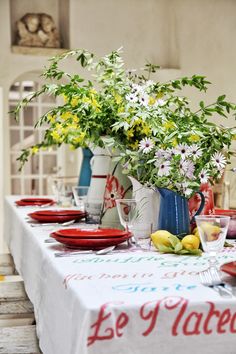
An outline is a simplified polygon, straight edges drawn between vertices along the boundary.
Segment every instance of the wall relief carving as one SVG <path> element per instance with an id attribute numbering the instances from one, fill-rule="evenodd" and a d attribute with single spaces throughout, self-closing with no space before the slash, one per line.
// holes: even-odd
<path id="1" fill-rule="evenodd" d="M 16 28 L 17 32 L 16 39 L 16 44 L 20 46 L 40 47 L 60 48 L 60 40 L 58 31 L 56 27 L 53 19 L 50 15 L 43 13 L 26 13 L 21 19 L 16 22 Z"/>

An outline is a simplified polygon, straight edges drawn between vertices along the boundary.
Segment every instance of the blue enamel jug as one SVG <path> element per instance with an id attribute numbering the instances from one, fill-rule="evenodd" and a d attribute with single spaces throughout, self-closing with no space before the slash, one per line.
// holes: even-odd
<path id="1" fill-rule="evenodd" d="M 190 219 L 189 214 L 188 201 L 186 198 L 171 190 L 163 188 L 158 188 L 160 195 L 160 207 L 158 223 L 158 230 L 166 230 L 173 234 L 181 238 L 190 233 Z M 204 195 L 200 192 L 196 192 L 200 194 L 201 199 L 201 203 L 199 208 L 194 216 L 201 213 L 203 209 L 205 201 Z"/>
<path id="2" fill-rule="evenodd" d="M 82 150 L 83 156 L 81 168 L 78 185 L 81 186 L 88 186 L 90 185 L 91 177 L 91 170 L 90 161 L 93 155 L 93 154 L 89 148 L 83 148 Z"/>

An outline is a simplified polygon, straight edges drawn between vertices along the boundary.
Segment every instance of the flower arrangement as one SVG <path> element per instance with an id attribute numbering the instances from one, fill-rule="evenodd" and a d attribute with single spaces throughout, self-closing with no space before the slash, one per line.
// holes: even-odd
<path id="1" fill-rule="evenodd" d="M 151 186 L 170 189 L 188 198 L 192 196 L 199 188 L 202 183 L 213 183 L 220 179 L 233 151 L 230 151 L 232 140 L 235 140 L 236 128 L 228 128 L 208 121 L 207 117 L 217 114 L 223 117 L 227 116 L 231 110 L 235 111 L 236 107 L 235 105 L 225 100 L 225 95 L 218 97 L 217 101 L 207 106 L 201 100 L 198 110 L 192 111 L 189 104 L 189 100 L 185 97 L 176 96 L 174 91 L 162 92 L 161 100 L 157 98 L 154 104 L 158 104 L 159 108 L 155 115 L 150 116 L 147 120 L 151 132 L 144 138 L 140 139 L 138 146 L 136 150 L 124 149 L 124 146 L 120 145 L 121 152 L 120 159 L 124 167 L 124 172 L 135 177 L 142 183 Z M 115 124 L 116 129 L 123 129 L 123 122 Z M 141 91 L 142 85 L 136 90 Z M 157 89 L 158 84 L 152 84 Z M 132 102 L 137 99 L 132 97 Z"/>
<path id="2" fill-rule="evenodd" d="M 201 101 L 197 110 L 192 110 L 188 98 L 179 94 L 186 85 L 206 93 L 209 83 L 204 76 L 183 77 L 164 83 L 157 82 L 150 80 L 150 76 L 159 68 L 149 63 L 141 71 L 125 70 L 120 48 L 96 61 L 94 54 L 78 49 L 63 54 L 52 58 L 50 66 L 43 74 L 44 78 L 52 80 L 51 83 L 43 85 L 42 89 L 23 99 L 18 105 L 15 111 L 16 116 L 20 109 L 41 94 L 47 94 L 62 98 L 65 103 L 51 109 L 40 118 L 36 127 L 46 124 L 46 131 L 42 142 L 23 151 L 19 159 L 22 165 L 26 162 L 30 155 L 36 153 L 39 148 L 46 148 L 52 145 L 68 144 L 73 148 L 82 147 L 92 143 L 98 146 L 105 146 L 117 148 L 122 152 L 117 158 L 123 165 L 125 173 L 135 177 L 142 183 L 151 186 L 169 188 L 189 198 L 198 189 L 201 183 L 209 182 L 213 183 L 221 177 L 225 167 L 233 153 L 230 149 L 232 141 L 235 137 L 236 128 L 227 128 L 209 121 L 209 116 L 219 115 L 224 118 L 236 110 L 235 104 L 227 101 L 225 95 L 220 95 L 214 103 L 206 105 Z M 91 78 L 86 80 L 77 74 L 73 75 L 61 70 L 59 66 L 60 61 L 71 57 L 75 57 L 82 67 L 86 69 Z"/>
<path id="3" fill-rule="evenodd" d="M 17 118 L 20 110 L 30 102 L 42 94 L 46 94 L 61 98 L 63 102 L 61 105 L 53 108 L 40 117 L 35 127 L 44 125 L 46 128 L 43 140 L 40 143 L 23 150 L 21 156 L 18 158 L 23 166 L 30 156 L 38 152 L 41 148 L 45 149 L 53 145 L 69 144 L 74 149 L 81 147 L 85 147 L 92 143 L 96 146 L 104 147 L 104 136 L 116 137 L 128 147 L 133 148 L 138 145 L 138 139 L 146 136 L 149 131 L 148 127 L 144 120 L 138 119 L 133 122 L 131 130 L 121 130 L 118 132 L 114 130 L 114 125 L 118 120 L 118 116 L 123 117 L 128 109 L 126 99 L 131 92 L 131 84 L 132 78 L 129 72 L 124 69 L 124 63 L 120 54 L 122 49 L 113 52 L 95 61 L 94 54 L 84 50 L 79 49 L 70 51 L 50 59 L 51 63 L 43 74 L 44 79 L 52 82 L 43 85 L 42 89 L 33 93 L 19 102 L 14 112 Z M 88 69 L 86 75 L 91 75 L 87 80 L 77 74 L 73 75 L 59 69 L 59 62 L 75 56 L 82 68 Z M 145 70 L 147 74 L 154 70 L 155 66 L 147 63 Z"/>

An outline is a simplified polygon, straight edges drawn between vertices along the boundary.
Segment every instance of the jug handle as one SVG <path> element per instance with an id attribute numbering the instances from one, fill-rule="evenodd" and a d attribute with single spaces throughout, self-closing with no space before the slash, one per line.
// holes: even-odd
<path id="1" fill-rule="evenodd" d="M 200 195 L 201 201 L 200 205 L 197 211 L 192 217 L 192 218 L 190 222 L 193 223 L 191 222 L 195 222 L 195 216 L 200 214 L 202 211 L 204 207 L 205 203 L 205 198 L 202 192 L 200 191 L 195 192 Z"/>

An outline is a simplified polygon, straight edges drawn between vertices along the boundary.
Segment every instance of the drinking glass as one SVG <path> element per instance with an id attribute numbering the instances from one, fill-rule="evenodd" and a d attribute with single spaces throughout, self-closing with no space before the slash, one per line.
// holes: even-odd
<path id="1" fill-rule="evenodd" d="M 85 186 L 74 186 L 72 188 L 75 204 L 78 208 L 79 210 L 84 211 L 85 211 L 85 205 L 88 193 L 89 187 Z"/>
<path id="2" fill-rule="evenodd" d="M 121 223 L 124 228 L 128 231 L 132 230 L 134 223 L 137 218 L 137 201 L 134 199 L 116 199 L 116 204 L 120 220 Z"/>
<path id="3" fill-rule="evenodd" d="M 63 180 L 61 178 L 57 178 L 57 177 L 52 179 L 52 192 L 55 198 L 57 204 L 59 205 L 60 201 L 60 197 L 63 187 Z"/>
<path id="4" fill-rule="evenodd" d="M 72 207 L 73 201 L 73 196 L 72 187 L 68 185 L 63 185 L 60 190 L 58 194 L 58 205 L 65 208 L 70 207 Z"/>
<path id="5" fill-rule="evenodd" d="M 101 224 L 101 218 L 103 206 L 103 200 L 99 199 L 95 199 L 90 197 L 87 197 L 85 202 L 86 222 L 88 224 Z"/>
<path id="6" fill-rule="evenodd" d="M 198 229 L 201 241 L 202 246 L 204 251 L 209 254 L 209 268 L 218 268 L 217 254 L 223 249 L 229 224 L 230 218 L 229 216 L 217 215 L 199 215 L 195 216 L 196 222 Z"/>

